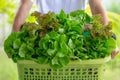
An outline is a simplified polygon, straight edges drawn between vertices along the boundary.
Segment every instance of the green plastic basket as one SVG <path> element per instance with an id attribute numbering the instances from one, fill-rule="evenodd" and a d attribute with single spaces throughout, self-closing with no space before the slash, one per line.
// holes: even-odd
<path id="1" fill-rule="evenodd" d="M 103 80 L 102 75 L 104 70 L 104 66 L 103 66 L 106 62 L 110 60 L 110 57 L 106 57 L 108 58 L 100 59 L 89 60 L 77 61 L 72 61 L 66 66 L 62 68 L 58 69 L 53 69 L 47 64 L 39 64 L 33 61 L 25 60 L 18 61 L 17 65 L 18 67 L 19 80 Z"/>

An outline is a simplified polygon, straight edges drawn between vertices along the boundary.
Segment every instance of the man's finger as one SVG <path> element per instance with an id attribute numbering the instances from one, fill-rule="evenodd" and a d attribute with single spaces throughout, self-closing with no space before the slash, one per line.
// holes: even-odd
<path id="1" fill-rule="evenodd" d="M 114 59 L 115 57 L 119 52 L 119 48 L 118 47 L 115 49 L 116 50 L 111 53 L 111 58 Z"/>

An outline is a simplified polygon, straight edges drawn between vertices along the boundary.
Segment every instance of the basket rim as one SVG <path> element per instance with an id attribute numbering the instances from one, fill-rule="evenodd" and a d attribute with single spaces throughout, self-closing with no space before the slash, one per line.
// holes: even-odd
<path id="1" fill-rule="evenodd" d="M 82 60 L 78 59 L 80 60 L 75 60 L 73 61 L 71 60 L 68 65 L 71 64 L 69 65 L 74 64 L 103 64 L 111 60 L 111 56 L 108 56 L 108 57 L 97 59 L 92 59 L 86 60 Z M 19 60 L 18 59 L 17 64 L 40 64 L 36 62 L 31 60 Z"/>

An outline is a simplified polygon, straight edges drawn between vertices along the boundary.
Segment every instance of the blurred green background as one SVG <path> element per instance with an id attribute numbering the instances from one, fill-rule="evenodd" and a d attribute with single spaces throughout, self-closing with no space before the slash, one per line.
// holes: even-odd
<path id="1" fill-rule="evenodd" d="M 4 41 L 11 32 L 12 26 L 14 19 L 16 13 L 19 7 L 20 3 L 20 1 L 18 0 L 0 0 L 0 80 L 18 80 L 17 66 L 15 62 L 14 64 L 13 61 L 7 57 L 4 51 L 3 45 Z M 109 0 L 109 3 L 108 0 L 103 0 L 103 4 L 107 10 L 107 15 L 108 13 L 109 20 L 113 22 L 113 31 L 117 36 L 117 43 L 120 49 L 120 7 L 119 9 L 120 0 L 115 0 L 117 1 L 111 0 Z M 105 65 L 106 69 L 104 75 L 104 80 L 120 80 L 120 54 L 118 54 L 115 59 L 111 60 Z M 36 10 L 35 5 L 34 5 L 31 10 L 31 12 L 35 10 Z M 89 8 L 85 11 L 88 11 L 89 13 Z"/>

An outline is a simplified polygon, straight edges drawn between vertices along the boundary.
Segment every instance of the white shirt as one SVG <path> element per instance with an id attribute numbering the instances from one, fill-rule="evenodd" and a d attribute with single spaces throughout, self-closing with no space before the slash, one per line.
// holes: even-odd
<path id="1" fill-rule="evenodd" d="M 67 13 L 72 12 L 70 11 L 74 11 L 78 9 L 84 10 L 88 1 L 89 0 L 31 0 L 31 1 L 36 3 L 37 5 L 38 11 L 39 11 L 44 14 L 45 13 L 49 12 L 49 11 L 57 13 L 59 13 L 61 10 L 62 9 Z"/>

